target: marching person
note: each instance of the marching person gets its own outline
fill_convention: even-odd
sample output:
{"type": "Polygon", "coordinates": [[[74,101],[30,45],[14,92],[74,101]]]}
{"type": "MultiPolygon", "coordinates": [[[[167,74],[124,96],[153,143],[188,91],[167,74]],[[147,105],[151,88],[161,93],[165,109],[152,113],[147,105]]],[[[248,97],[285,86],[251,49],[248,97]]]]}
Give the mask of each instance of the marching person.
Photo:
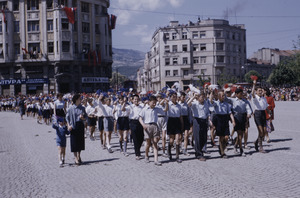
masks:
{"type": "Polygon", "coordinates": [[[168,102],[166,102],[165,110],[156,106],[157,100],[158,99],[154,96],[150,96],[149,99],[148,105],[143,108],[139,115],[139,121],[143,127],[144,131],[144,137],[146,141],[145,154],[145,158],[147,163],[149,163],[149,149],[152,141],[154,149],[154,159],[155,165],[159,166],[163,165],[158,160],[158,144],[160,137],[160,135],[157,124],[158,118],[158,114],[163,114],[163,112],[167,112],[168,110],[168,102]]]}
{"type": "Polygon", "coordinates": [[[93,100],[92,98],[88,98],[88,100],[87,98],[88,104],[86,108],[86,112],[88,117],[87,124],[89,129],[90,135],[90,140],[94,141],[95,140],[94,131],[95,133],[95,128],[97,120],[96,113],[97,115],[97,110],[94,104],[93,105],[93,100]]]}
{"type": "Polygon", "coordinates": [[[78,165],[82,164],[81,155],[81,151],[86,149],[85,148],[85,142],[84,129],[85,131],[84,121],[86,120],[87,116],[85,109],[81,104],[81,97],[79,94],[75,94],[72,98],[73,105],[70,106],[68,110],[66,115],[66,119],[68,127],[68,129],[70,132],[71,152],[73,152],[75,157],[75,164],[78,165]]]}
{"type": "MultiPolygon", "coordinates": [[[[163,153],[162,155],[163,157],[167,157],[169,156],[165,153],[167,133],[167,117],[166,112],[163,112],[161,115],[159,112],[158,117],[158,130],[160,131],[162,138],[162,149],[163,153]]],[[[165,108],[165,102],[164,95],[161,93],[157,95],[157,98],[158,102],[156,106],[160,108],[165,108]]]]}
{"type": "Polygon", "coordinates": [[[235,122],[231,109],[231,105],[226,102],[225,101],[225,95],[224,91],[220,90],[218,93],[218,101],[213,101],[213,94],[210,94],[210,103],[213,105],[215,114],[212,123],[213,127],[215,127],[216,131],[216,135],[219,136],[219,149],[221,157],[226,159],[228,157],[225,153],[226,145],[228,141],[228,138],[230,134],[229,127],[229,117],[231,120],[234,128],[235,124],[235,122]]]}
{"type": "Polygon", "coordinates": [[[260,86],[256,86],[256,80],[254,80],[251,94],[252,94],[252,101],[254,109],[254,118],[258,131],[258,137],[256,141],[254,142],[255,146],[255,150],[261,152],[261,153],[265,153],[267,152],[263,149],[263,145],[262,142],[266,132],[266,115],[265,110],[267,109],[268,105],[266,98],[263,95],[263,90],[260,86]]]}
{"type": "Polygon", "coordinates": [[[204,157],[203,150],[204,147],[207,142],[207,138],[208,122],[210,114],[209,108],[210,106],[208,102],[204,99],[206,98],[205,93],[201,92],[200,95],[195,95],[189,100],[188,104],[190,107],[192,112],[193,118],[193,132],[195,144],[194,142],[195,156],[197,156],[195,157],[201,161],[206,161],[206,158],[204,157]],[[196,102],[194,99],[197,98],[196,102]]]}

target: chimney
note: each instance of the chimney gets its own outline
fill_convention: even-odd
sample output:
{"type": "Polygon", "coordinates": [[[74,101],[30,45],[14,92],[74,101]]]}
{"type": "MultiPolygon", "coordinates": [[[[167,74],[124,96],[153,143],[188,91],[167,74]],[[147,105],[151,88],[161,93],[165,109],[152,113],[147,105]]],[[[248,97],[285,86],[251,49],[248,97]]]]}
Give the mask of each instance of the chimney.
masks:
{"type": "Polygon", "coordinates": [[[168,24],[172,27],[178,26],[179,22],[180,21],[170,21],[170,24],[168,24]]]}

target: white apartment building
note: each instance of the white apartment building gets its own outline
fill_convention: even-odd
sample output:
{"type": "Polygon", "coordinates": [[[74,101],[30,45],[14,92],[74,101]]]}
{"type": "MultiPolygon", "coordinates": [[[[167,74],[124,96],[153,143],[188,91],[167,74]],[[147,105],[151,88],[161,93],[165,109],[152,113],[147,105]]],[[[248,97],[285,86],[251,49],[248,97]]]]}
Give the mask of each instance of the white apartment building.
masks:
{"type": "Polygon", "coordinates": [[[14,95],[19,93],[26,94],[38,94],[76,92],[91,92],[98,89],[107,89],[109,86],[109,78],[111,78],[112,68],[111,25],[110,16],[107,12],[107,8],[111,5],[109,0],[22,0],[0,0],[0,6],[3,10],[0,14],[0,95],[14,95]],[[76,8],[74,15],[75,22],[71,23],[66,13],[65,8],[76,8]]]}
{"type": "Polygon", "coordinates": [[[145,61],[144,69],[149,73],[149,77],[143,79],[148,81],[149,87],[145,86],[146,91],[153,90],[157,91],[166,86],[172,86],[175,82],[179,82],[185,89],[190,83],[197,84],[200,75],[202,79],[209,79],[213,84],[217,84],[218,80],[221,76],[235,76],[239,78],[242,67],[246,60],[246,31],[244,25],[230,25],[228,21],[217,19],[200,20],[196,23],[181,24],[177,21],[171,21],[169,25],[165,27],[157,29],[154,33],[152,39],[152,45],[148,61],[150,62],[145,61]]]}

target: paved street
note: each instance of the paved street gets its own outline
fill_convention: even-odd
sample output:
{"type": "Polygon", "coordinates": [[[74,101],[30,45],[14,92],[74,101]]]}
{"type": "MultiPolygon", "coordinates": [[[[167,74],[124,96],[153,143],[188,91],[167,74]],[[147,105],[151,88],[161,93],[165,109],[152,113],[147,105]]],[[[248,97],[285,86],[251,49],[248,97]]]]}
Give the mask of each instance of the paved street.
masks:
{"type": "MultiPolygon", "coordinates": [[[[229,159],[221,159],[216,148],[207,147],[210,152],[208,160],[204,162],[195,159],[193,155],[189,156],[182,156],[183,160],[181,164],[170,162],[165,158],[159,157],[163,164],[161,167],[154,166],[153,158],[149,158],[152,163],[146,164],[144,159],[136,162],[132,146],[129,147],[130,156],[126,157],[119,152],[118,139],[114,133],[112,141],[114,153],[110,154],[100,147],[99,132],[96,142],[86,138],[86,150],[82,152],[83,165],[75,167],[73,155],[70,151],[69,137],[67,141],[66,162],[64,168],[59,168],[58,157],[58,152],[55,141],[55,131],[49,126],[37,124],[35,119],[25,117],[24,121],[20,119],[19,114],[8,112],[0,112],[0,198],[13,197],[76,197],[182,197],[296,197],[300,197],[300,131],[299,127],[300,119],[300,102],[276,102],[274,127],[275,131],[270,135],[271,143],[264,143],[267,154],[255,153],[252,142],[257,138],[257,131],[252,117],[250,125],[249,140],[251,148],[246,157],[235,156],[232,145],[228,151],[229,159]]],[[[189,147],[189,152],[193,153],[193,149],[189,147]]]]}

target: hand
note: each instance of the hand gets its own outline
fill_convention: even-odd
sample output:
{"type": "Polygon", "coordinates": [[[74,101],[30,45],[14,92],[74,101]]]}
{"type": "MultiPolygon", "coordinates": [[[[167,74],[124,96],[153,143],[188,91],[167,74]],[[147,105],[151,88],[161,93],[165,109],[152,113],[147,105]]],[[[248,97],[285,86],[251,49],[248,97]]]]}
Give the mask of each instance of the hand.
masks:
{"type": "Polygon", "coordinates": [[[72,126],[69,126],[68,129],[68,131],[72,131],[73,127],[72,129],[72,126]]]}
{"type": "Polygon", "coordinates": [[[256,85],[257,81],[255,80],[254,79],[253,84],[256,85]]]}
{"type": "Polygon", "coordinates": [[[234,128],[236,125],[235,121],[232,122],[234,128]]]}
{"type": "Polygon", "coordinates": [[[143,126],[144,130],[147,130],[148,125],[144,124],[143,126]]]}

